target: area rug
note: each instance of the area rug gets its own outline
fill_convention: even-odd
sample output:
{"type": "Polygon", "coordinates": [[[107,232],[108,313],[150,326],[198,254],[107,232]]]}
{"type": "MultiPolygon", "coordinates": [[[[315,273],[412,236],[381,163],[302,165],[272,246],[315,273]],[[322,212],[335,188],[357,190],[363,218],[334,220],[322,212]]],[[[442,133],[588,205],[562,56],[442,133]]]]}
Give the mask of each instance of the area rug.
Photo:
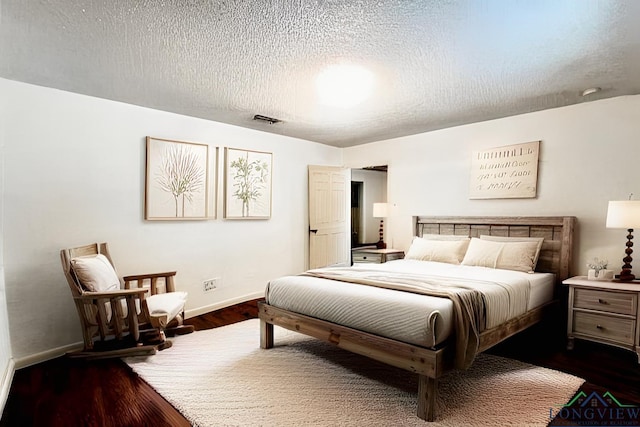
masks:
{"type": "Polygon", "coordinates": [[[577,377],[513,360],[481,353],[469,370],[447,374],[439,381],[436,422],[428,424],[416,417],[417,399],[417,375],[358,356],[326,343],[275,327],[275,348],[264,350],[259,348],[259,320],[254,319],[227,326],[198,332],[174,338],[173,346],[153,356],[124,358],[127,364],[196,426],[434,426],[547,426],[550,410],[568,402],[584,381],[577,377]]]}

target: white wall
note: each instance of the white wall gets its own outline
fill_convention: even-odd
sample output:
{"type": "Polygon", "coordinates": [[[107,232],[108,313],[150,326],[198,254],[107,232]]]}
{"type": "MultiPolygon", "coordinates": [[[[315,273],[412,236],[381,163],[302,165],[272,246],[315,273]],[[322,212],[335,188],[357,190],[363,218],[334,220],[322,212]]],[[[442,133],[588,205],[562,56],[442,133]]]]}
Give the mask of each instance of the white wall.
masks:
{"type": "MultiPolygon", "coordinates": [[[[6,296],[4,274],[4,254],[3,245],[0,244],[0,414],[4,406],[8,396],[14,369],[11,348],[6,300],[6,296]]],[[[4,186],[4,171],[5,135],[6,123],[4,119],[6,108],[5,103],[0,103],[0,195],[4,186]]],[[[2,198],[0,198],[0,242],[2,242],[4,233],[3,206],[2,198]]]]}
{"type": "Polygon", "coordinates": [[[27,358],[81,341],[79,322],[59,260],[59,249],[99,241],[108,241],[119,275],[171,270],[178,270],[177,287],[190,293],[187,316],[262,294],[268,280],[281,275],[301,272],[305,269],[308,227],[307,196],[307,168],[309,164],[338,165],[342,163],[340,149],[310,142],[96,98],[0,79],[5,126],[4,215],[4,264],[9,323],[13,355],[17,360],[27,358]],[[271,220],[222,220],[222,187],[219,192],[218,219],[205,221],[145,222],[143,218],[145,139],[147,135],[162,138],[206,143],[213,147],[232,147],[273,152],[273,210],[271,220]],[[205,294],[202,290],[202,280],[221,277],[221,289],[205,294]]]}
{"type": "Polygon", "coordinates": [[[14,362],[12,356],[8,318],[4,277],[4,269],[0,267],[0,412],[1,414],[9,394],[12,379],[14,372],[14,362]]]}
{"type": "MultiPolygon", "coordinates": [[[[578,218],[578,227],[574,273],[586,274],[586,263],[594,257],[608,259],[611,268],[619,272],[624,254],[626,231],[606,229],[605,222],[608,200],[626,200],[630,192],[634,193],[634,199],[640,199],[640,167],[636,164],[640,158],[640,95],[603,100],[457,127],[344,149],[345,166],[358,167],[369,164],[388,164],[388,202],[395,204],[388,222],[387,242],[393,240],[393,247],[407,250],[413,233],[411,217],[415,215],[572,215],[578,218]],[[526,142],[541,140],[537,197],[532,199],[470,200],[468,194],[472,151],[526,142]]],[[[640,249],[636,249],[635,275],[640,276],[640,249]]]]}
{"type": "Polygon", "coordinates": [[[622,263],[626,231],[604,228],[608,200],[625,199],[631,191],[640,199],[640,169],[634,164],[640,157],[640,96],[623,97],[468,125],[340,150],[328,146],[149,109],[0,79],[0,119],[3,123],[0,142],[4,156],[2,263],[8,311],[4,313],[0,281],[0,369],[12,357],[22,361],[81,341],[78,320],[59,262],[59,249],[95,241],[108,241],[120,275],[171,269],[178,270],[178,287],[191,293],[187,311],[194,314],[261,294],[268,279],[305,270],[307,250],[307,164],[341,165],[357,168],[373,164],[389,164],[387,179],[388,201],[395,205],[386,224],[388,244],[406,250],[412,235],[412,215],[576,215],[579,221],[575,273],[586,273],[585,263],[595,256],[609,259],[614,270],[622,263]],[[219,202],[217,220],[180,222],[147,222],[143,221],[144,137],[149,136],[274,152],[273,219],[266,221],[223,221],[219,202]],[[470,157],[473,150],[509,145],[541,139],[538,193],[536,199],[468,200],[470,157]],[[201,292],[202,280],[220,276],[223,287],[212,293],[201,292]],[[3,314],[9,318],[10,341],[2,332],[3,314]]]}
{"type": "Polygon", "coordinates": [[[380,219],[373,217],[373,203],[381,202],[385,202],[387,197],[387,175],[385,172],[360,169],[352,169],[351,174],[351,181],[358,181],[363,183],[362,205],[361,210],[363,218],[361,233],[359,237],[359,243],[376,243],[379,239],[379,231],[380,219]]]}

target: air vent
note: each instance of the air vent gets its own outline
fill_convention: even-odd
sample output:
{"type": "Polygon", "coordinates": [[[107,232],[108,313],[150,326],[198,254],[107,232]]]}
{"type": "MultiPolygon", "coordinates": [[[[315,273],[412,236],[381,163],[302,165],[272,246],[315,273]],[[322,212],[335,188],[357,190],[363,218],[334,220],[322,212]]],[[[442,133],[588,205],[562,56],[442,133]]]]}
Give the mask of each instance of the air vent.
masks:
{"type": "Polygon", "coordinates": [[[376,171],[387,172],[388,170],[388,166],[386,165],[381,165],[377,166],[370,166],[364,167],[361,169],[368,170],[376,171]]]}
{"type": "Polygon", "coordinates": [[[274,118],[269,117],[261,115],[254,115],[253,120],[267,122],[270,124],[274,124],[279,123],[282,121],[281,120],[274,118]]]}

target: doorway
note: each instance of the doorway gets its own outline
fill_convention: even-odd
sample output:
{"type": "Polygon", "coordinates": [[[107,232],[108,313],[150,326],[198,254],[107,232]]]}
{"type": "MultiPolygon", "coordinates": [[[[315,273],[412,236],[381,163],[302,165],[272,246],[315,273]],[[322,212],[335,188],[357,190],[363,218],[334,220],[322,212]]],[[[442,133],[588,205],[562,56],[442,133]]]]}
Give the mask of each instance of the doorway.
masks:
{"type": "Polygon", "coordinates": [[[362,246],[360,242],[360,236],[362,232],[362,200],[364,183],[361,181],[354,181],[352,177],[351,186],[351,248],[362,246]]]}
{"type": "Polygon", "coordinates": [[[375,246],[379,238],[379,234],[380,218],[373,218],[373,203],[387,202],[387,165],[383,166],[377,166],[355,169],[351,169],[351,247],[375,246]]]}
{"type": "Polygon", "coordinates": [[[349,265],[350,261],[349,220],[350,170],[342,167],[308,165],[308,172],[309,187],[308,192],[309,228],[309,269],[319,268],[329,266],[349,265]]]}

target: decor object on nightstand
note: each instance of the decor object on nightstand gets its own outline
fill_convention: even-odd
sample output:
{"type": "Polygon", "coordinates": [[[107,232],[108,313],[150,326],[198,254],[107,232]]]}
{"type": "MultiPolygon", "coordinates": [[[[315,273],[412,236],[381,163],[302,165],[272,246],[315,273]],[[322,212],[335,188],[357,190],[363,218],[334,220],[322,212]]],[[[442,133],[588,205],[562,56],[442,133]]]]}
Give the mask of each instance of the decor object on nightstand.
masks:
{"type": "Polygon", "coordinates": [[[628,233],[625,253],[626,255],[623,259],[623,264],[622,269],[617,279],[624,282],[634,280],[635,276],[631,273],[633,269],[631,265],[633,249],[632,250],[633,228],[640,228],[640,201],[632,200],[624,201],[609,201],[608,208],[606,226],[608,228],[622,228],[627,229],[628,233]]]}
{"type": "Polygon", "coordinates": [[[610,280],[614,278],[614,274],[612,270],[607,269],[608,264],[608,260],[601,260],[595,257],[591,262],[587,263],[588,271],[588,280],[610,280]]]}
{"type": "Polygon", "coordinates": [[[383,224],[384,218],[388,217],[388,203],[373,203],[373,218],[380,218],[379,239],[376,245],[377,249],[386,249],[386,244],[384,240],[383,224]]]}

